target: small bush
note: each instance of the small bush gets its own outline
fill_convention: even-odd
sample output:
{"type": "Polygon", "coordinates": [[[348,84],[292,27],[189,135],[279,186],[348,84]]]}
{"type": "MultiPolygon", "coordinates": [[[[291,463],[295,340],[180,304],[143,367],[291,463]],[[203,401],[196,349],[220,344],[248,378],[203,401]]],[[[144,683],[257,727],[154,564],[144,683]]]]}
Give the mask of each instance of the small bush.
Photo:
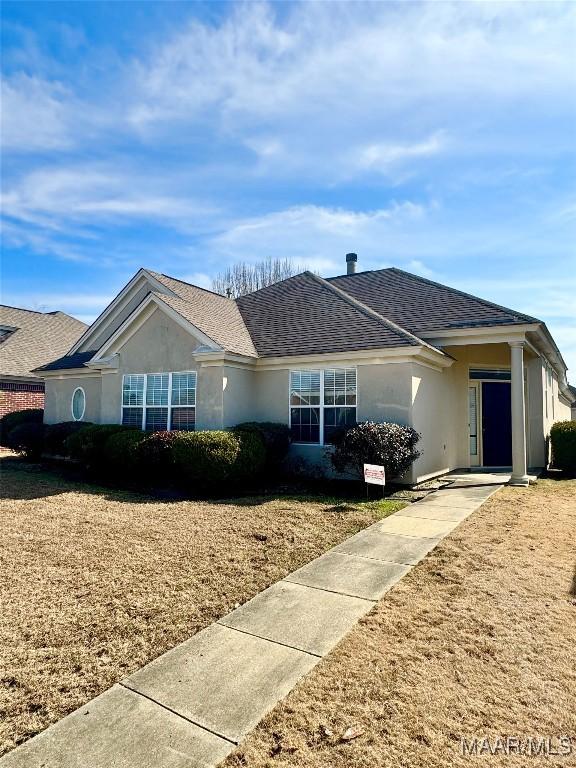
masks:
{"type": "Polygon", "coordinates": [[[241,444],[240,438],[232,432],[216,431],[182,432],[176,432],[172,447],[174,462],[174,475],[178,484],[190,491],[211,492],[217,489],[225,493],[227,489],[225,484],[235,479],[235,465],[240,452],[241,444]]]}
{"type": "Polygon", "coordinates": [[[138,447],[145,438],[145,434],[140,430],[135,429],[113,433],[104,443],[102,456],[98,464],[110,477],[125,478],[130,478],[135,475],[139,465],[138,447]]]}
{"type": "Polygon", "coordinates": [[[7,441],[10,432],[18,425],[26,423],[42,423],[44,413],[43,409],[26,409],[19,411],[15,411],[4,415],[0,420],[0,445],[10,447],[7,441]]]}
{"type": "Polygon", "coordinates": [[[359,477],[363,478],[363,463],[370,463],[384,466],[388,478],[401,478],[421,454],[415,449],[420,436],[412,427],[390,423],[364,422],[337,436],[334,449],[331,455],[331,462],[338,472],[351,471],[359,477]]]}
{"type": "Polygon", "coordinates": [[[136,449],[138,463],[142,471],[143,476],[149,479],[151,483],[157,483],[161,485],[166,485],[172,483],[175,477],[174,470],[175,465],[174,458],[174,442],[178,439],[179,431],[159,431],[152,433],[146,433],[136,449]]]}
{"type": "Polygon", "coordinates": [[[287,455],[290,443],[290,432],[289,428],[286,424],[270,422],[245,422],[236,426],[233,430],[252,431],[258,434],[262,437],[266,451],[266,464],[269,468],[280,464],[287,455]]]}
{"type": "Polygon", "coordinates": [[[69,456],[73,459],[79,462],[88,468],[95,468],[104,461],[104,445],[110,436],[122,432],[133,431],[132,427],[125,426],[114,424],[106,425],[93,425],[85,427],[72,435],[66,439],[64,446],[69,456]]]}
{"type": "Polygon", "coordinates": [[[39,459],[42,453],[44,442],[44,424],[36,422],[25,422],[19,424],[11,429],[8,438],[8,447],[30,459],[39,459]]]}
{"type": "Polygon", "coordinates": [[[52,455],[63,456],[67,455],[67,449],[65,446],[65,442],[69,437],[87,426],[92,426],[92,422],[72,421],[46,425],[44,439],[44,451],[52,455]]]}
{"type": "Polygon", "coordinates": [[[265,466],[268,458],[264,436],[259,430],[251,428],[246,428],[242,425],[240,425],[231,431],[239,438],[240,444],[240,448],[233,469],[233,478],[240,483],[250,477],[256,477],[261,473],[265,466]]]}
{"type": "Polygon", "coordinates": [[[552,447],[552,463],[555,468],[562,470],[569,474],[576,474],[576,421],[564,421],[553,424],[550,432],[550,436],[552,447]]]}

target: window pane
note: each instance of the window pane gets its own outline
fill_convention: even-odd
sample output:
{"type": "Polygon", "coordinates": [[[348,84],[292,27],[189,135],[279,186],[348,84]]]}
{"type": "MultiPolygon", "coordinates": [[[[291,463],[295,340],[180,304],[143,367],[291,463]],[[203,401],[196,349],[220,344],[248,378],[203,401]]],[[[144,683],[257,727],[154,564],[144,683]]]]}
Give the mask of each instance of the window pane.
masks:
{"type": "Polygon", "coordinates": [[[152,431],[167,430],[168,408],[162,408],[154,407],[146,409],[146,414],[145,429],[152,431]]]}
{"type": "Polygon", "coordinates": [[[324,442],[328,443],[332,442],[340,431],[353,427],[356,423],[356,407],[339,407],[337,408],[325,408],[324,413],[324,442]]]}
{"type": "Polygon", "coordinates": [[[142,425],[142,407],[126,407],[122,409],[122,425],[132,426],[136,428],[141,429],[142,425]]]}
{"type": "Polygon", "coordinates": [[[195,428],[195,408],[185,408],[180,407],[172,409],[171,424],[171,430],[178,430],[193,431],[195,428]]]}
{"type": "Polygon", "coordinates": [[[72,402],[72,414],[75,421],[81,420],[84,414],[85,406],[85,394],[82,388],[77,388],[74,392],[72,402]]]}
{"type": "Polygon", "coordinates": [[[290,405],[320,405],[320,371],[292,371],[290,375],[290,405]]]}
{"type": "Polygon", "coordinates": [[[486,380],[510,381],[511,375],[510,370],[501,370],[479,369],[470,369],[470,379],[475,380],[483,379],[486,380]]]}
{"type": "Polygon", "coordinates": [[[291,432],[292,440],[296,442],[311,443],[320,443],[320,408],[291,408],[291,432]]]}
{"type": "Polygon", "coordinates": [[[324,404],[329,406],[332,405],[356,405],[356,369],[329,369],[324,371],[324,404]]]}
{"type": "Polygon", "coordinates": [[[196,402],[196,375],[193,371],[188,373],[176,373],[172,374],[172,406],[195,406],[196,402]]]}
{"type": "Polygon", "coordinates": [[[164,406],[168,406],[168,390],[169,374],[151,374],[147,376],[146,395],[146,405],[164,406]]]}
{"type": "Polygon", "coordinates": [[[477,428],[477,391],[476,387],[469,387],[469,419],[470,441],[470,456],[476,456],[478,451],[477,428]]]}
{"type": "Polygon", "coordinates": [[[144,375],[125,375],[123,378],[123,399],[122,401],[124,406],[143,406],[144,375]]]}

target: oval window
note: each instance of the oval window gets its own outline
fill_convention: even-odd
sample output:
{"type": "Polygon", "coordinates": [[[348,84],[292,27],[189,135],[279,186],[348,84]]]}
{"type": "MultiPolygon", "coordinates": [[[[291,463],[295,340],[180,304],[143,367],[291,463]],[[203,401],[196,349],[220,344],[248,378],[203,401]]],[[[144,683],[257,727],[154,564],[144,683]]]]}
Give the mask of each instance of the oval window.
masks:
{"type": "Polygon", "coordinates": [[[84,390],[80,387],[75,389],[72,398],[72,416],[75,421],[79,421],[83,419],[85,408],[85,394],[84,390]]]}

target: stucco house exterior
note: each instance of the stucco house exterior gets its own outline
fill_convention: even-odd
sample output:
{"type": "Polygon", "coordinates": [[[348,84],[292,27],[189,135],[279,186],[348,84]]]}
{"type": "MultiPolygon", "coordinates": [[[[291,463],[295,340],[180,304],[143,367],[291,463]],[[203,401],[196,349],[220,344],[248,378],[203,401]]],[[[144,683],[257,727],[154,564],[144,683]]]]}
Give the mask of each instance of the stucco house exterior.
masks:
{"type": "Polygon", "coordinates": [[[42,312],[4,305],[0,305],[0,417],[15,411],[34,408],[42,408],[44,404],[44,381],[32,370],[49,362],[55,358],[66,353],[87,328],[86,324],[61,311],[49,312],[42,312]]]}
{"type": "Polygon", "coordinates": [[[421,435],[421,455],[407,480],[414,483],[456,468],[512,466],[514,483],[527,484],[527,467],[541,467],[547,464],[547,437],[552,422],[571,417],[565,363],[544,322],[395,268],[355,272],[356,254],[347,254],[348,273],[327,280],[307,271],[235,300],[142,268],[64,356],[38,369],[46,384],[45,421],[51,423],[77,418],[98,423],[123,423],[146,429],[224,429],[249,420],[289,423],[293,441],[291,452],[314,464],[321,463],[336,427],[366,420],[411,424],[421,435]]]}

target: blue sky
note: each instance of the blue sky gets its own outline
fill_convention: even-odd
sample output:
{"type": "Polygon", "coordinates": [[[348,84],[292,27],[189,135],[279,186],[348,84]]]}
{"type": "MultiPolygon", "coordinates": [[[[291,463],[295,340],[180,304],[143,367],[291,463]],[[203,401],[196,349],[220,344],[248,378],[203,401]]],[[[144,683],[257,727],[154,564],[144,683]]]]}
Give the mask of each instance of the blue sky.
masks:
{"type": "Polygon", "coordinates": [[[548,323],[576,379],[576,167],[576,4],[568,2],[193,3],[165,2],[3,2],[3,303],[64,312],[92,320],[141,265],[209,287],[211,276],[233,261],[287,255],[326,276],[342,273],[346,251],[358,251],[361,270],[396,265],[538,316],[548,323]]]}

